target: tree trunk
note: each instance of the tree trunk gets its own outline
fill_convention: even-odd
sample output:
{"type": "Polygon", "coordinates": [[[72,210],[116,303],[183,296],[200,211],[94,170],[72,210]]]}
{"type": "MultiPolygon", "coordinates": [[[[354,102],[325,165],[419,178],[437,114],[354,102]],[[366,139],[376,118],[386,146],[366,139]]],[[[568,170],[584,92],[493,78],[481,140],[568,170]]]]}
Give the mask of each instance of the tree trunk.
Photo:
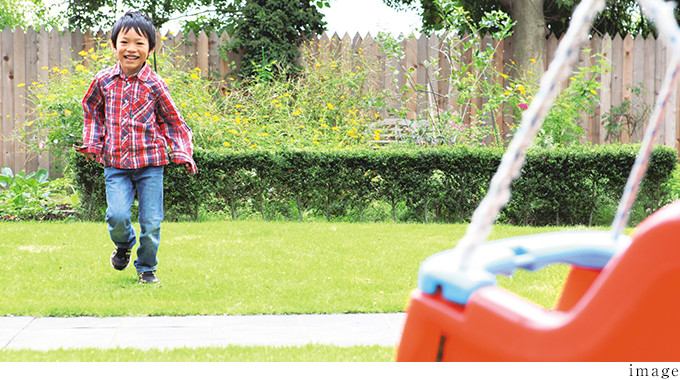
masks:
{"type": "Polygon", "coordinates": [[[518,69],[518,77],[523,76],[530,67],[537,73],[541,74],[544,70],[544,61],[543,52],[545,40],[548,31],[546,26],[544,12],[543,13],[544,0],[502,0],[502,3],[510,9],[510,16],[516,23],[513,29],[513,59],[518,69]],[[535,65],[531,60],[536,60],[535,65]]]}

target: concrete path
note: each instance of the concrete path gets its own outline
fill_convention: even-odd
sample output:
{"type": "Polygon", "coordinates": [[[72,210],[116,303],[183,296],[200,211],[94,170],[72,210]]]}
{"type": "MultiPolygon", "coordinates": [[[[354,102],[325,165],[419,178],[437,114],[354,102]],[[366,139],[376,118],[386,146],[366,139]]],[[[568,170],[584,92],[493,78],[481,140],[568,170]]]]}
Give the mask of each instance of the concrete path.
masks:
{"type": "Polygon", "coordinates": [[[145,349],[240,345],[255,345],[286,346],[312,344],[326,344],[342,346],[365,345],[395,346],[399,341],[406,315],[402,313],[388,314],[280,315],[235,316],[139,317],[82,317],[62,318],[46,317],[42,318],[28,317],[0,317],[0,349],[23,349],[46,350],[62,348],[102,348],[131,347],[145,349]]]}

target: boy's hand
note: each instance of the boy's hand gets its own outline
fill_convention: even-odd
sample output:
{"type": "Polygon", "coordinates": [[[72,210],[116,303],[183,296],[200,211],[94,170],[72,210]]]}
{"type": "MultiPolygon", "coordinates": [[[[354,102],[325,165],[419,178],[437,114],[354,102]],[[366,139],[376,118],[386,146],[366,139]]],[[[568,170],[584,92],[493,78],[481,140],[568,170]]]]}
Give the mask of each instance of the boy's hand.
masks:
{"type": "Polygon", "coordinates": [[[84,155],[86,159],[87,162],[95,160],[95,155],[92,153],[84,153],[84,155]]]}
{"type": "Polygon", "coordinates": [[[192,163],[188,162],[183,162],[179,164],[182,165],[186,170],[188,174],[193,175],[197,174],[197,169],[194,170],[192,163]]]}

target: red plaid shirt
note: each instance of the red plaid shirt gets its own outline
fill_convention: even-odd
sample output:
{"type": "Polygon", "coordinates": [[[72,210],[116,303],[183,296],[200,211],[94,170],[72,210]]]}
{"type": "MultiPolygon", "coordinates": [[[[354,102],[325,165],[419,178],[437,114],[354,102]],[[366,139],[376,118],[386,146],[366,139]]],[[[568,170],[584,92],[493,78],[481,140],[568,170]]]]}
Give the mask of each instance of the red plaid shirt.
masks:
{"type": "Polygon", "coordinates": [[[119,63],[97,73],[82,101],[84,113],[83,145],[75,148],[80,152],[95,154],[98,161],[104,165],[124,169],[134,169],[149,166],[160,166],[169,164],[168,151],[173,162],[178,164],[189,163],[191,167],[190,173],[194,174],[198,171],[193,158],[192,131],[186,124],[170,96],[167,85],[160,76],[153,72],[147,63],[135,76],[127,77],[122,71],[119,63]]]}

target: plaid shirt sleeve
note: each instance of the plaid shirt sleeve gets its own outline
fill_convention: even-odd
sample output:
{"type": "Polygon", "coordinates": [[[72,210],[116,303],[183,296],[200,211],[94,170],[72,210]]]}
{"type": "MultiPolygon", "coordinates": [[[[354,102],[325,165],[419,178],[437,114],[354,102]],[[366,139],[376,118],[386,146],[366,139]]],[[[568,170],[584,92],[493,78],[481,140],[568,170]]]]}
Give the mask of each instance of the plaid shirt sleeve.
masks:
{"type": "Polygon", "coordinates": [[[192,157],[193,153],[192,132],[184,120],[169,94],[169,90],[166,83],[161,80],[160,83],[161,90],[157,100],[155,109],[156,115],[156,119],[162,134],[170,148],[169,156],[174,163],[181,164],[188,163],[190,166],[189,173],[195,174],[199,171],[192,157]]]}
{"type": "Polygon", "coordinates": [[[105,134],[105,100],[97,78],[95,78],[92,82],[82,101],[84,115],[83,140],[83,145],[75,148],[78,152],[85,153],[91,153],[96,155],[100,155],[103,149],[105,134]]]}

